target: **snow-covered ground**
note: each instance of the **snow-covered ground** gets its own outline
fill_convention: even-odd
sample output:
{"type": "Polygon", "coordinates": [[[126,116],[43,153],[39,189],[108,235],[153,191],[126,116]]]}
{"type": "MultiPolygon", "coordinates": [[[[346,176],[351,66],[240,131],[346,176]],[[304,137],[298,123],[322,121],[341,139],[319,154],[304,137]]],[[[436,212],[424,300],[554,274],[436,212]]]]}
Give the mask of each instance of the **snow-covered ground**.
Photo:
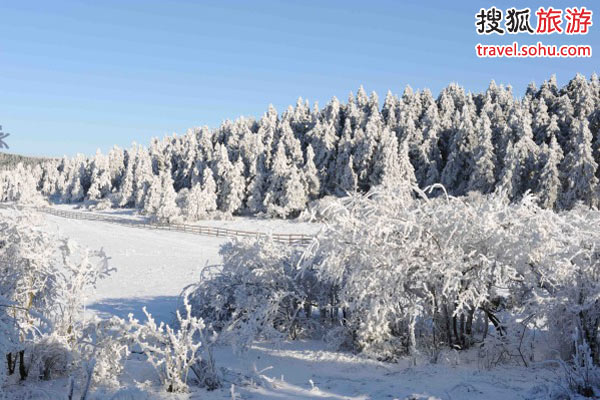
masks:
{"type": "Polygon", "coordinates": [[[116,269],[108,278],[100,281],[94,295],[87,300],[89,309],[105,315],[113,314],[126,318],[131,311],[138,319],[143,317],[141,309],[144,305],[159,320],[169,322],[177,303],[178,297],[184,287],[198,280],[203,268],[221,262],[218,253],[219,247],[227,239],[187,234],[177,232],[148,230],[96,221],[76,220],[47,215],[48,229],[63,236],[69,237],[92,249],[103,249],[111,259],[109,264],[116,269]]]}
{"type": "MultiPolygon", "coordinates": [[[[200,390],[190,394],[188,398],[232,399],[404,399],[413,394],[441,399],[543,399],[547,397],[547,388],[554,384],[554,374],[548,369],[498,367],[492,370],[486,370],[476,362],[475,353],[471,362],[464,353],[459,363],[454,353],[449,353],[435,366],[421,359],[415,367],[409,360],[395,364],[374,361],[360,356],[328,349],[324,343],[317,341],[296,341],[282,344],[257,343],[244,354],[236,354],[229,348],[218,348],[216,352],[217,364],[227,370],[225,388],[210,393],[200,390]]],[[[111,258],[111,264],[118,270],[99,284],[96,291],[87,301],[89,310],[104,316],[115,315],[126,317],[130,312],[141,318],[143,305],[160,320],[171,321],[181,289],[199,279],[204,268],[220,263],[219,248],[227,239],[206,237],[175,232],[146,230],[96,221],[73,220],[47,215],[48,229],[94,249],[103,248],[111,258]]],[[[144,362],[133,358],[128,361],[125,380],[135,381],[155,380],[154,371],[144,362]]],[[[296,227],[292,221],[264,221],[277,232],[296,227]]],[[[168,397],[156,385],[148,388],[152,397],[168,397]]],[[[244,223],[256,229],[254,220],[237,219],[237,223],[244,223]]],[[[214,225],[232,221],[215,221],[214,225]]]]}

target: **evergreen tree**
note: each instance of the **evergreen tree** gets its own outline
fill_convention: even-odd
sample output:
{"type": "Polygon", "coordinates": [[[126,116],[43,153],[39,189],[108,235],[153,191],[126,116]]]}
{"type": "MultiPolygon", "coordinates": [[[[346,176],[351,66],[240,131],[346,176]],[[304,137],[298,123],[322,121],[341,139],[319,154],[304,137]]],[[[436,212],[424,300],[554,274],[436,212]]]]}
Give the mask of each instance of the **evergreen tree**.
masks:
{"type": "Polygon", "coordinates": [[[542,149],[543,161],[539,181],[539,186],[537,192],[540,206],[544,208],[554,208],[559,197],[561,185],[559,166],[563,157],[562,151],[559,146],[556,137],[552,136],[549,146],[544,144],[542,149]]]}
{"type": "Polygon", "coordinates": [[[197,166],[198,152],[198,145],[196,132],[193,130],[188,130],[185,136],[183,136],[181,140],[182,144],[180,151],[180,158],[177,164],[175,175],[175,187],[178,191],[183,188],[191,188],[194,177],[194,170],[197,166]]]}
{"type": "Polygon", "coordinates": [[[208,214],[217,210],[217,186],[213,176],[212,170],[210,168],[206,168],[203,173],[202,186],[202,199],[204,211],[208,214]]]}
{"type": "Polygon", "coordinates": [[[474,151],[474,161],[473,172],[470,177],[468,188],[469,191],[479,191],[483,193],[488,193],[493,190],[495,182],[495,167],[496,163],[494,151],[492,143],[492,136],[491,123],[487,115],[483,114],[477,121],[475,128],[478,133],[478,138],[477,145],[474,151]]]}
{"type": "Polygon", "coordinates": [[[283,144],[285,150],[288,158],[292,163],[298,167],[301,167],[304,163],[303,153],[302,151],[301,142],[296,138],[290,125],[288,120],[283,119],[279,125],[278,131],[279,137],[279,142],[283,144]]]}
{"type": "Polygon", "coordinates": [[[109,173],[111,181],[111,188],[119,188],[125,171],[125,152],[117,146],[115,145],[110,151],[108,155],[108,161],[109,173]]]}
{"type": "MultiPolygon", "coordinates": [[[[551,122],[551,118],[548,113],[548,109],[546,104],[543,100],[539,100],[537,103],[536,109],[533,115],[532,129],[534,134],[535,142],[539,145],[544,143],[548,144],[550,143],[549,130],[549,126],[551,122]]],[[[554,121],[556,122],[556,118],[554,121]]]]}
{"type": "Polygon", "coordinates": [[[221,143],[218,147],[218,152],[215,159],[214,172],[217,177],[217,190],[218,198],[217,202],[219,210],[231,214],[237,211],[242,205],[245,188],[245,184],[242,172],[242,165],[238,163],[234,164],[230,162],[226,146],[221,143]]]}
{"type": "Polygon", "coordinates": [[[386,188],[396,188],[405,183],[406,176],[403,172],[401,168],[407,166],[401,164],[397,139],[396,135],[390,132],[389,129],[385,128],[378,146],[374,162],[373,172],[370,179],[372,186],[380,185],[386,188]]]}
{"type": "Polygon", "coordinates": [[[157,212],[160,205],[161,197],[162,184],[161,180],[159,176],[152,175],[152,177],[147,189],[146,193],[143,198],[143,203],[141,209],[144,215],[154,216],[157,212]]]}
{"type": "Polygon", "coordinates": [[[572,121],[574,117],[574,110],[571,101],[565,93],[557,99],[557,104],[554,106],[556,110],[557,120],[560,130],[560,134],[557,138],[559,143],[565,154],[569,153],[572,149],[569,146],[571,142],[570,138],[572,121]]]}
{"type": "Polygon", "coordinates": [[[160,222],[165,223],[171,223],[176,221],[180,213],[176,203],[177,194],[174,189],[174,184],[170,171],[163,171],[157,179],[156,182],[159,189],[159,196],[158,204],[154,213],[154,217],[160,222]]]}
{"type": "Polygon", "coordinates": [[[352,154],[352,147],[351,128],[348,120],[345,125],[343,135],[338,144],[335,172],[335,181],[334,192],[338,195],[343,195],[357,190],[358,178],[353,168],[354,162],[352,154]]]}
{"type": "Polygon", "coordinates": [[[437,105],[434,103],[428,106],[421,120],[421,124],[423,133],[423,142],[419,149],[418,161],[415,165],[415,174],[418,182],[421,187],[429,186],[440,181],[440,174],[442,166],[442,159],[439,147],[439,134],[441,130],[437,105]]]}
{"type": "Polygon", "coordinates": [[[221,178],[221,185],[218,191],[218,201],[219,209],[226,213],[233,214],[241,210],[246,191],[245,180],[243,176],[243,165],[240,160],[234,164],[230,163],[228,160],[218,167],[219,175],[221,178]]]}
{"type": "Polygon", "coordinates": [[[396,130],[398,127],[398,119],[397,112],[399,100],[396,96],[393,95],[391,91],[388,91],[385,99],[381,113],[385,124],[393,133],[398,134],[396,130]]]}
{"type": "Polygon", "coordinates": [[[85,196],[85,191],[82,183],[82,179],[84,172],[85,167],[84,165],[85,161],[82,155],[78,154],[69,165],[68,173],[66,181],[68,186],[67,187],[66,195],[63,201],[72,202],[79,202],[83,200],[85,196]]]}
{"type": "Polygon", "coordinates": [[[308,195],[310,199],[314,199],[318,198],[321,193],[321,184],[319,179],[319,175],[318,171],[314,162],[314,153],[311,145],[308,145],[306,152],[306,160],[303,171],[304,177],[308,191],[308,195]]]}
{"type": "Polygon", "coordinates": [[[250,213],[257,214],[266,211],[263,204],[267,182],[267,178],[270,173],[266,170],[265,163],[266,155],[259,155],[257,162],[256,172],[254,176],[250,178],[250,182],[247,188],[247,208],[250,213]]]}
{"type": "Polygon", "coordinates": [[[461,195],[465,193],[467,186],[473,167],[473,153],[477,140],[473,124],[474,110],[471,106],[466,106],[458,118],[460,122],[459,128],[455,135],[451,139],[449,150],[448,160],[442,172],[441,181],[450,193],[457,195],[461,195]]]}
{"type": "Polygon", "coordinates": [[[90,186],[87,192],[87,198],[91,200],[97,200],[105,197],[110,192],[112,184],[112,178],[111,180],[109,159],[100,153],[100,150],[98,150],[92,162],[91,175],[91,181],[90,186]]]}
{"type": "Polygon", "coordinates": [[[283,143],[281,141],[278,146],[273,160],[272,171],[269,177],[268,186],[264,201],[264,205],[268,214],[285,218],[296,214],[305,207],[308,199],[306,186],[303,181],[300,172],[293,162],[289,161],[285,152],[283,143]]]}
{"type": "Polygon", "coordinates": [[[119,195],[118,205],[121,207],[125,207],[133,205],[134,201],[133,195],[134,193],[134,181],[133,166],[134,160],[130,158],[125,171],[121,184],[119,195]]]}
{"type": "Polygon", "coordinates": [[[573,206],[576,201],[581,201],[585,204],[591,206],[596,206],[598,203],[598,180],[596,173],[598,166],[593,157],[591,143],[592,137],[587,119],[574,119],[571,124],[571,139],[569,147],[573,150],[566,154],[561,166],[561,170],[563,177],[563,189],[561,199],[561,204],[563,208],[569,208],[573,206]]]}
{"type": "MultiPolygon", "coordinates": [[[[186,219],[192,221],[198,221],[206,216],[206,210],[203,203],[203,192],[201,184],[196,184],[190,189],[184,193],[184,197],[182,207],[182,212],[186,219]]],[[[180,193],[184,191],[182,190],[180,193]]]]}

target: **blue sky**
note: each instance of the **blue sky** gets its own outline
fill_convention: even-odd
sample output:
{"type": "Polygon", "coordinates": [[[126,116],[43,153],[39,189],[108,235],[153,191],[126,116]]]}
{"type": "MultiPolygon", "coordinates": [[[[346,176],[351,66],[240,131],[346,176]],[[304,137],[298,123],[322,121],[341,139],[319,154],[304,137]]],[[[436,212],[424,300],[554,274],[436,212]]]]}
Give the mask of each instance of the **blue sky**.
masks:
{"type": "Polygon", "coordinates": [[[597,56],[585,59],[477,59],[474,49],[475,43],[518,43],[589,44],[599,51],[600,16],[587,36],[546,36],[512,35],[483,37],[476,34],[474,13],[495,4],[498,8],[551,6],[561,8],[584,5],[596,12],[592,1],[455,1],[189,1],[87,1],[69,2],[56,0],[39,2],[0,1],[0,126],[12,135],[7,139],[12,152],[34,155],[93,154],[98,147],[105,152],[114,144],[127,147],[133,140],[146,145],[151,137],[184,132],[188,128],[201,125],[217,126],[225,119],[241,116],[261,116],[270,103],[281,111],[301,96],[323,105],[334,95],[343,100],[362,84],[368,92],[375,90],[382,100],[388,89],[400,94],[408,83],[414,88],[430,88],[435,95],[450,82],[457,82],[474,92],[485,89],[491,80],[512,84],[519,95],[530,81],[540,83],[554,73],[562,85],[577,72],[589,75],[597,70],[597,56]]]}

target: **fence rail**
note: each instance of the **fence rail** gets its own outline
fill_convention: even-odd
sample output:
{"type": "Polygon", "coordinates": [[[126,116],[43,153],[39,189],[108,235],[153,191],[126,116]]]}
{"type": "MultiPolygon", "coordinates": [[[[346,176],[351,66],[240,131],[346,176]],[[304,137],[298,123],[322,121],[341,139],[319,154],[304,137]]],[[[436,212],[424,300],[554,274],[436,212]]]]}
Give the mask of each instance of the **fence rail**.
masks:
{"type": "MultiPolygon", "coordinates": [[[[238,230],[199,225],[179,224],[166,224],[149,222],[124,218],[115,216],[103,215],[85,212],[61,210],[46,206],[32,207],[37,211],[65,218],[80,220],[89,220],[106,222],[147,229],[175,231],[213,237],[266,237],[271,236],[274,241],[296,245],[309,243],[313,238],[311,235],[301,234],[290,234],[276,233],[268,234],[263,232],[238,230]]],[[[23,208],[20,205],[16,208],[23,208]]],[[[0,205],[2,207],[6,207],[6,205],[0,205]]]]}

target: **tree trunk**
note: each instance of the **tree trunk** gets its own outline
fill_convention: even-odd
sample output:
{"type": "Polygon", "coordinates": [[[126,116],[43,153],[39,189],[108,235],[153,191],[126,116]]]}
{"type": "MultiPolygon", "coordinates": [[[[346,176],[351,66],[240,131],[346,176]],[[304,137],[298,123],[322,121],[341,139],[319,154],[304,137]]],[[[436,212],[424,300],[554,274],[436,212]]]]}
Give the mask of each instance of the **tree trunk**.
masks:
{"type": "Polygon", "coordinates": [[[500,336],[504,336],[505,332],[505,330],[500,321],[490,310],[486,308],[482,308],[482,309],[486,314],[486,315],[493,324],[500,336]]]}
{"type": "Polygon", "coordinates": [[[6,353],[7,365],[8,375],[12,375],[14,373],[16,365],[16,359],[13,360],[13,355],[12,353],[8,353],[7,355],[6,353]]]}
{"type": "Polygon", "coordinates": [[[461,348],[464,349],[467,347],[466,344],[465,325],[465,315],[461,312],[460,319],[459,328],[460,336],[460,340],[461,348]]]}
{"type": "Polygon", "coordinates": [[[452,337],[450,323],[450,317],[447,305],[444,305],[444,316],[446,332],[447,340],[449,348],[450,347],[452,347],[452,337]]]}
{"type": "Polygon", "coordinates": [[[26,368],[25,369],[24,354],[24,350],[20,350],[18,354],[19,354],[19,370],[20,378],[21,380],[25,380],[27,378],[28,372],[26,368]]]}
{"type": "Polygon", "coordinates": [[[304,305],[304,311],[307,319],[310,319],[312,315],[312,305],[309,303],[311,302],[305,302],[304,305]]]}
{"type": "Polygon", "coordinates": [[[457,318],[458,317],[454,316],[452,318],[452,323],[454,338],[453,343],[456,344],[460,345],[460,337],[458,331],[458,323],[457,318]]]}
{"type": "Polygon", "coordinates": [[[473,321],[475,310],[473,307],[469,312],[467,318],[465,330],[466,335],[466,339],[468,340],[469,347],[473,342],[473,334],[472,329],[473,325],[473,321]]]}

